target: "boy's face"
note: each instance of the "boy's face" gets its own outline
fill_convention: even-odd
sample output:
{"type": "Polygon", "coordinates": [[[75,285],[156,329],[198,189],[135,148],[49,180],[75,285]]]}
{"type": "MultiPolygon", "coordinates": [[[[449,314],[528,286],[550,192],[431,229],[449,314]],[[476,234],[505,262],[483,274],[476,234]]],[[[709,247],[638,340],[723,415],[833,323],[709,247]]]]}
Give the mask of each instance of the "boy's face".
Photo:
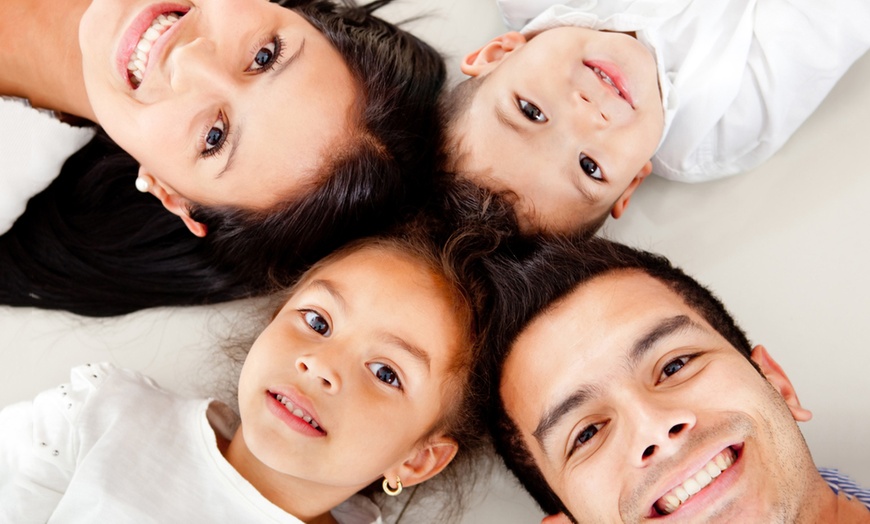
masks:
{"type": "MultiPolygon", "coordinates": [[[[389,250],[366,247],[318,268],[309,274],[254,344],[244,364],[239,383],[239,404],[242,421],[242,437],[253,458],[282,480],[299,480],[325,493],[330,489],[357,491],[382,475],[392,480],[399,475],[406,486],[423,480],[404,471],[403,461],[415,454],[422,438],[445,411],[451,365],[465,339],[442,282],[421,263],[389,250]]],[[[451,459],[456,445],[444,441],[445,463],[451,459]]]]}
{"type": "Polygon", "coordinates": [[[751,354],[767,378],[678,296],[660,282],[640,272],[614,272],[588,281],[531,323],[519,337],[505,363],[500,392],[506,408],[548,484],[572,514],[588,522],[637,522],[669,513],[668,522],[794,522],[803,503],[815,504],[807,492],[817,472],[794,419],[807,420],[810,413],[801,408],[786,376],[760,345],[751,354]]]}
{"type": "Polygon", "coordinates": [[[664,117],[653,55],[631,35],[563,26],[540,33],[529,39],[518,33],[507,33],[466,57],[461,67],[468,76],[484,76],[465,114],[458,118],[452,132],[461,152],[458,168],[483,185],[497,190],[511,190],[519,196],[520,215],[525,227],[571,232],[610,211],[618,218],[637,185],[652,170],[649,161],[661,139],[664,117]]]}

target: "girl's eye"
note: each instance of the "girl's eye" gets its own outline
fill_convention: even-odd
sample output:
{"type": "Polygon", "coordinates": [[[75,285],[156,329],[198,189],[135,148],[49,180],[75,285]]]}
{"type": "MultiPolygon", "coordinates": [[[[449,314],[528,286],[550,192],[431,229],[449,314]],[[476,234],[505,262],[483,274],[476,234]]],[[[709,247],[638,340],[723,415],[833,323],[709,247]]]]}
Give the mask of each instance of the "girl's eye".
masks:
{"type": "Polygon", "coordinates": [[[593,424],[584,428],[576,437],[572,448],[572,452],[584,445],[596,435],[604,424],[593,424]]]}
{"type": "Polygon", "coordinates": [[[531,103],[523,99],[518,99],[518,105],[520,110],[527,119],[536,123],[544,123],[548,121],[548,119],[538,107],[531,103]]]}
{"type": "Polygon", "coordinates": [[[228,125],[222,112],[220,112],[216,121],[213,124],[206,132],[204,138],[204,147],[201,155],[207,157],[217,155],[221,150],[226,140],[228,125]]]}
{"type": "Polygon", "coordinates": [[[272,69],[278,61],[281,55],[283,49],[282,40],[276,36],[272,41],[262,46],[257,52],[247,71],[260,73],[272,69]]]}
{"type": "Polygon", "coordinates": [[[331,329],[326,319],[316,311],[307,310],[303,312],[305,321],[312,330],[323,336],[327,336],[331,335],[331,329]]]}
{"type": "Polygon", "coordinates": [[[368,367],[376,377],[379,380],[389,385],[400,389],[402,386],[397,373],[389,366],[385,364],[375,362],[368,364],[368,367]]]}
{"type": "Polygon", "coordinates": [[[599,166],[594,160],[583,153],[581,153],[579,157],[579,164],[584,173],[591,178],[599,181],[603,180],[603,175],[599,166]]]}
{"type": "Polygon", "coordinates": [[[678,372],[687,364],[691,357],[689,356],[683,356],[667,362],[663,368],[659,380],[662,381],[678,372]]]}

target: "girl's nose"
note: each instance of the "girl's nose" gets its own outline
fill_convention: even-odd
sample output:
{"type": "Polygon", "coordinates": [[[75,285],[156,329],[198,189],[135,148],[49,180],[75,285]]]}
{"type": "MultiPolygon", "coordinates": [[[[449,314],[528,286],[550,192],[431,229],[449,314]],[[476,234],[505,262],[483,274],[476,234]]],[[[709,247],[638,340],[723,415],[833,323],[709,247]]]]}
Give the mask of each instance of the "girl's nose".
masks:
{"type": "Polygon", "coordinates": [[[321,355],[307,354],[296,359],[296,368],[298,372],[317,382],[326,392],[334,394],[339,392],[341,387],[341,382],[339,374],[335,368],[321,355]]]}

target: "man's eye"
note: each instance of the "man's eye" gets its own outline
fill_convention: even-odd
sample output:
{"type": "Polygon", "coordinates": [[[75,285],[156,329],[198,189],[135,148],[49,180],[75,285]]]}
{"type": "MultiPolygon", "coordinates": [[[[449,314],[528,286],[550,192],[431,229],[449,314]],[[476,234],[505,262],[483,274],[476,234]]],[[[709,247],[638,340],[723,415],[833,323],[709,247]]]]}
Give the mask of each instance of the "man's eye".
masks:
{"type": "Polygon", "coordinates": [[[540,109],[532,103],[522,99],[518,99],[518,105],[520,110],[526,118],[535,123],[544,123],[548,121],[548,119],[540,109]]]}
{"type": "Polygon", "coordinates": [[[595,160],[581,152],[579,159],[579,164],[584,173],[591,178],[599,181],[603,180],[603,175],[600,168],[595,160]]]}
{"type": "Polygon", "coordinates": [[[397,373],[389,366],[385,364],[375,362],[367,365],[368,367],[377,378],[388,385],[401,389],[402,386],[397,373]]]}
{"type": "Polygon", "coordinates": [[[572,454],[577,449],[581,447],[591,440],[599,431],[603,426],[603,424],[593,424],[586,427],[575,437],[574,444],[572,447],[571,452],[572,454]]]}
{"type": "Polygon", "coordinates": [[[312,330],[321,335],[328,336],[331,334],[331,329],[326,319],[318,313],[310,310],[303,311],[304,320],[312,330]]]}
{"type": "Polygon", "coordinates": [[[663,368],[659,380],[662,381],[680,371],[688,362],[691,358],[691,356],[683,356],[667,362],[663,368]]]}
{"type": "Polygon", "coordinates": [[[283,48],[283,43],[280,37],[275,37],[272,41],[262,46],[257,52],[247,71],[261,73],[274,67],[281,55],[283,48]]]}

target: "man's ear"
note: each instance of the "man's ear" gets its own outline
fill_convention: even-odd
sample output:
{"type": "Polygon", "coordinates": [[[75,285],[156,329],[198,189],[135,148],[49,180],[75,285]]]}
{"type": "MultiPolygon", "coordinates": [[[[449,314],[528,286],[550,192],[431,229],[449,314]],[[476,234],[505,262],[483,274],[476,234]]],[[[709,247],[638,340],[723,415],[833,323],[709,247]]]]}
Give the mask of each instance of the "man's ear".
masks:
{"type": "Polygon", "coordinates": [[[569,518],[562,513],[558,513],[560,514],[552,515],[548,516],[542,519],[542,524],[572,524],[569,518]]]}
{"type": "Polygon", "coordinates": [[[526,38],[521,34],[517,32],[510,32],[495,38],[480,48],[466,55],[462,61],[460,67],[462,72],[469,76],[476,77],[489,72],[504,58],[512,52],[521,47],[527,42],[526,38]]]}
{"type": "MultiPolygon", "coordinates": [[[[167,189],[159,180],[148,172],[144,167],[140,166],[138,173],[138,179],[144,181],[140,187],[158,199],[168,211],[180,217],[192,234],[199,237],[204,237],[207,232],[206,225],[196,221],[190,217],[188,209],[189,201],[185,198],[172,191],[167,189]]],[[[137,188],[139,188],[139,181],[137,181],[137,188]]]]}
{"type": "Polygon", "coordinates": [[[398,477],[401,481],[404,487],[409,487],[427,480],[439,473],[452,461],[458,450],[458,444],[454,439],[442,436],[430,440],[416,449],[407,459],[398,466],[392,468],[384,473],[384,477],[389,480],[390,484],[394,484],[394,479],[398,477]]]}
{"type": "Polygon", "coordinates": [[[793,386],[783,370],[780,366],[769,354],[764,346],[759,345],[752,349],[751,359],[757,364],[766,378],[783,397],[795,420],[801,422],[809,421],[812,417],[812,413],[801,406],[795,390],[793,386]]]}
{"type": "Polygon", "coordinates": [[[637,188],[652,171],[652,165],[650,161],[647,162],[636,175],[622,194],[617,200],[611,210],[611,216],[615,219],[620,218],[626,208],[627,208],[632,195],[637,188]]]}

